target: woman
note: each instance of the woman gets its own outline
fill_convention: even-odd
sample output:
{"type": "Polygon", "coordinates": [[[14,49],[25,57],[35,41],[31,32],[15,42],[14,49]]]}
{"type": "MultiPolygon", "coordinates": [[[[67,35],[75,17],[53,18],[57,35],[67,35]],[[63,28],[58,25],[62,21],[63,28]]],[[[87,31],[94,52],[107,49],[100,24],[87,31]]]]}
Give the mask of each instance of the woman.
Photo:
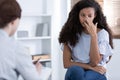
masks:
{"type": "Polygon", "coordinates": [[[107,80],[105,75],[106,71],[106,63],[108,62],[109,58],[112,54],[112,50],[113,46],[112,41],[111,31],[108,26],[105,18],[101,9],[100,5],[94,0],[81,0],[77,3],[76,3],[70,12],[67,21],[64,25],[60,33],[59,39],[59,43],[62,43],[63,47],[63,59],[64,67],[67,68],[68,68],[65,76],[65,80],[107,80]]]}
{"type": "Polygon", "coordinates": [[[16,1],[17,0],[0,0],[0,80],[18,80],[18,75],[21,75],[24,79],[25,80],[40,80],[39,75],[40,70],[41,66],[40,63],[36,63],[36,69],[32,62],[31,57],[27,52],[26,54],[26,49],[21,45],[16,42],[15,40],[11,39],[11,37],[15,32],[18,26],[20,18],[21,18],[21,9],[19,5],[16,1]]]}

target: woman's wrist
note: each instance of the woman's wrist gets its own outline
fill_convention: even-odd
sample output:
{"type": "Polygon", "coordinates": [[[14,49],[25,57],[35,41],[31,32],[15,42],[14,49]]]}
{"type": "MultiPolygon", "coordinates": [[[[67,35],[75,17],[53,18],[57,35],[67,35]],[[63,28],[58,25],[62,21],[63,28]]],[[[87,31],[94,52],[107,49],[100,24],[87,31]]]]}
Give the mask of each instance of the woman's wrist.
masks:
{"type": "Polygon", "coordinates": [[[93,68],[89,63],[88,68],[89,70],[93,70],[93,68]]]}
{"type": "Polygon", "coordinates": [[[97,34],[91,34],[92,39],[93,38],[97,38],[97,34]]]}

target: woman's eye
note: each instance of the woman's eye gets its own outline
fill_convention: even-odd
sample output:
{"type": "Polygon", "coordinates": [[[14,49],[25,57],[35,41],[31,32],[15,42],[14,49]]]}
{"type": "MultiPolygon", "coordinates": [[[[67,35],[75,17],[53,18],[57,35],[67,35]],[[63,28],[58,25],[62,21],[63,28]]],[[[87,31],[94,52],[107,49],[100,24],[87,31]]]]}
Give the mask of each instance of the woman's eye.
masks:
{"type": "Polygon", "coordinates": [[[83,14],[80,15],[83,17],[85,17],[85,15],[83,14]]]}
{"type": "Polygon", "coordinates": [[[88,17],[92,17],[90,14],[88,17]]]}

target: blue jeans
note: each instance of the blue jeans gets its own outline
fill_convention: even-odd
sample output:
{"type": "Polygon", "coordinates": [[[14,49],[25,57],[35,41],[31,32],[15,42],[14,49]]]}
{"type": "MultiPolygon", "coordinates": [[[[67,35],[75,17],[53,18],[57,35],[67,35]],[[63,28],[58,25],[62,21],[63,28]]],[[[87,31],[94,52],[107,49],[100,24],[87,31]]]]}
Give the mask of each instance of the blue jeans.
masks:
{"type": "Polygon", "coordinates": [[[65,80],[107,80],[105,76],[106,75],[103,75],[99,73],[92,70],[85,70],[82,68],[78,66],[72,66],[69,68],[68,69],[65,76],[65,80]]]}

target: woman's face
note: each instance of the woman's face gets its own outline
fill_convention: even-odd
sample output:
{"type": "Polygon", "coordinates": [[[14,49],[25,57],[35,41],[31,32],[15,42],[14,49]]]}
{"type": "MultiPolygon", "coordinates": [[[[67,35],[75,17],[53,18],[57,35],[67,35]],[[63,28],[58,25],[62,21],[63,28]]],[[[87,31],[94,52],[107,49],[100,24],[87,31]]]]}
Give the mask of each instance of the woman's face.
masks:
{"type": "Polygon", "coordinates": [[[84,21],[85,23],[87,19],[88,20],[92,22],[93,22],[94,19],[96,15],[95,14],[95,9],[91,7],[87,7],[89,8],[83,8],[79,13],[79,18],[80,22],[84,28],[84,21]]]}

